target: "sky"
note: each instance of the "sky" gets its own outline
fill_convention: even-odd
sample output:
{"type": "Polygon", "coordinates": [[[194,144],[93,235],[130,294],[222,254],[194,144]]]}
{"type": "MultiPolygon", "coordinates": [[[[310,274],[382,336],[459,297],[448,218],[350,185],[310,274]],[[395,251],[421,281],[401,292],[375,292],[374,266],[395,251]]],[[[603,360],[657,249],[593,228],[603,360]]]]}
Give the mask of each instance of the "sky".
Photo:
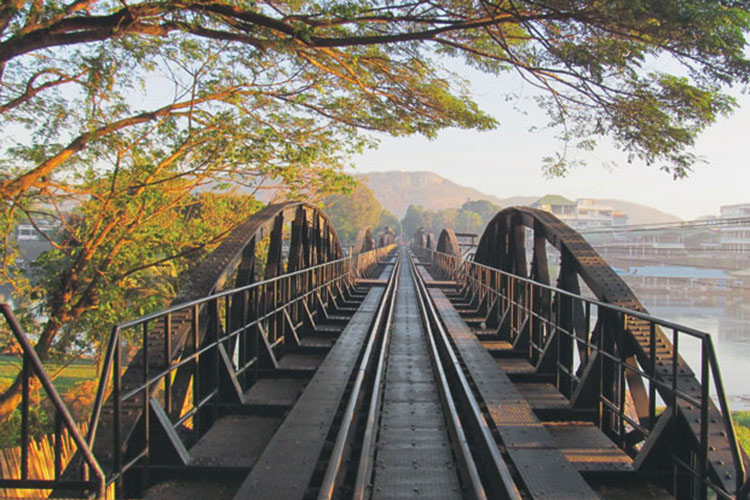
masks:
{"type": "Polygon", "coordinates": [[[589,154],[576,156],[586,161],[586,166],[576,167],[564,178],[546,179],[541,170],[542,158],[560,151],[560,145],[554,138],[554,132],[544,128],[547,119],[531,99],[532,87],[511,75],[498,78],[462,70],[462,74],[468,74],[474,99],[501,123],[494,131],[483,132],[448,129],[431,141],[419,136],[402,138],[380,137],[380,146],[352,159],[357,174],[378,171],[431,171],[459,184],[501,197],[521,195],[539,196],[550,193],[561,194],[569,198],[615,198],[651,206],[686,220],[706,215],[718,215],[720,205],[750,202],[750,97],[733,89],[729,92],[741,103],[733,114],[718,121],[699,136],[694,151],[705,161],[695,166],[692,174],[686,179],[674,180],[670,174],[638,161],[628,164],[625,155],[606,144],[589,154]],[[522,97],[514,102],[507,102],[508,91],[522,97]]]}

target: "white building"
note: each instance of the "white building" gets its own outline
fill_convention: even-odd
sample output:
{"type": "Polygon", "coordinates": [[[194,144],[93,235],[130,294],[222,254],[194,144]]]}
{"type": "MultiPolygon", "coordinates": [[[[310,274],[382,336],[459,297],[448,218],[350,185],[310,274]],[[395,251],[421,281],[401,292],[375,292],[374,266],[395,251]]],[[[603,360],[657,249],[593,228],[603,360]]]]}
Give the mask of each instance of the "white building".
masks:
{"type": "Polygon", "coordinates": [[[723,225],[719,228],[720,234],[719,242],[721,250],[742,253],[750,252],[750,203],[721,206],[718,220],[729,224],[723,225]],[[747,221],[737,220],[739,221],[728,223],[732,219],[748,219],[747,221]]]}
{"type": "Polygon", "coordinates": [[[616,211],[613,207],[599,204],[594,198],[581,198],[574,202],[559,195],[546,195],[535,202],[531,206],[554,214],[560,219],[577,230],[594,228],[626,225],[628,217],[625,213],[616,211]]]}

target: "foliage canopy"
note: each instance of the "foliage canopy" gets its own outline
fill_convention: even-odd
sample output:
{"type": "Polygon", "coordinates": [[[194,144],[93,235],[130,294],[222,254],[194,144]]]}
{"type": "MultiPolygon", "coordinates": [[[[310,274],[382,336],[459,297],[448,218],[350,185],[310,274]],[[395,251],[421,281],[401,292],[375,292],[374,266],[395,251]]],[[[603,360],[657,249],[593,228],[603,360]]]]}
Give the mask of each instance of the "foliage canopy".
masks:
{"type": "MultiPolygon", "coordinates": [[[[82,331],[91,332],[130,308],[153,307],[154,276],[186,265],[258,205],[253,196],[270,187],[277,195],[313,200],[353,188],[343,170],[349,155],[373,144],[368,132],[434,135],[445,126],[486,130],[498,124],[472,101],[464,80],[443,65],[448,57],[490,74],[514,71],[539,90],[539,99],[566,145],[590,149],[600,137],[610,136],[633,157],[658,165],[678,177],[687,174],[696,159],[690,149],[697,134],[736,104],[725,92],[730,85],[747,85],[750,67],[743,50],[750,21],[749,0],[586,0],[412,1],[287,2],[208,0],[189,2],[170,0],[7,0],[0,5],[0,222],[3,233],[1,279],[39,310],[26,316],[29,323],[42,322],[39,350],[43,355],[55,340],[82,331]],[[12,229],[39,216],[55,219],[63,229],[63,240],[48,239],[52,250],[38,262],[36,278],[20,271],[12,229]],[[227,217],[212,220],[206,209],[191,217],[195,205],[212,206],[227,217]],[[142,291],[125,301],[122,286],[142,291]],[[116,312],[106,304],[124,304],[116,312]]],[[[548,171],[561,174],[569,167],[566,155],[549,157],[548,171]]]]}

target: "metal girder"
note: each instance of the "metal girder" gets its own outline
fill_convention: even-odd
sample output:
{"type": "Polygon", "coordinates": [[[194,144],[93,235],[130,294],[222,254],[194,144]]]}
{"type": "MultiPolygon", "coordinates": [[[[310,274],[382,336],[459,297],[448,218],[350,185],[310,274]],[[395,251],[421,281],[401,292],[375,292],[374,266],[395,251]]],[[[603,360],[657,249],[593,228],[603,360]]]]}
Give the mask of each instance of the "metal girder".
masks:
{"type": "MultiPolygon", "coordinates": [[[[561,252],[562,264],[557,287],[577,295],[581,292],[578,279],[582,279],[600,301],[643,313],[648,313],[629,287],[581,235],[550,213],[527,207],[512,207],[501,211],[491,220],[481,237],[474,258],[475,262],[526,278],[524,235],[527,227],[534,230],[534,258],[531,271],[532,278],[544,284],[549,284],[549,271],[544,248],[548,243],[561,252]]],[[[627,387],[626,404],[634,409],[634,417],[643,423],[649,414],[649,398],[642,378],[634,370],[628,370],[621,378],[627,381],[627,386],[588,366],[595,360],[590,359],[584,343],[589,340],[581,303],[569,305],[552,303],[552,310],[562,310],[564,318],[559,318],[577,337],[580,365],[577,372],[582,378],[578,389],[588,389],[587,376],[603,377],[604,383],[615,388],[612,397],[623,398],[622,388],[627,387]]],[[[628,315],[626,321],[621,318],[610,318],[595,329],[628,366],[635,368],[649,366],[652,350],[647,321],[628,315]]],[[[713,478],[729,491],[735,491],[737,480],[731,465],[727,463],[725,455],[730,446],[728,439],[716,423],[722,419],[716,406],[709,399],[710,434],[722,436],[728,441],[708,451],[713,478]]],[[[700,384],[684,360],[678,356],[679,388],[697,401],[702,399],[700,384]]],[[[700,443],[699,430],[689,423],[695,419],[698,408],[679,398],[676,410],[672,416],[693,433],[695,442],[700,443]]],[[[675,354],[671,341],[657,326],[654,333],[655,343],[660,348],[656,358],[662,363],[670,363],[675,354]]],[[[661,383],[656,390],[665,398],[673,378],[666,370],[657,374],[661,383]]],[[[572,387],[560,388],[579,402],[591,399],[572,387]]],[[[560,346],[572,355],[573,343],[560,346]]],[[[648,463],[643,457],[640,463],[648,463]]],[[[648,450],[655,448],[649,443],[648,450]]]]}
{"type": "MultiPolygon", "coordinates": [[[[342,256],[341,246],[336,232],[327,216],[316,205],[292,201],[267,206],[254,214],[234,229],[213,252],[189,272],[186,284],[172,303],[176,305],[208,296],[221,290],[223,285],[234,277],[233,286],[247,285],[256,282],[256,264],[255,251],[258,243],[270,235],[268,256],[264,272],[265,279],[284,273],[282,247],[284,221],[295,219],[292,231],[292,242],[287,268],[300,269],[313,262],[320,263],[337,259],[342,256]],[[312,229],[308,223],[310,217],[314,218],[312,229]]],[[[148,354],[142,348],[131,360],[121,378],[121,393],[127,393],[143,382],[144,360],[148,360],[149,373],[158,373],[196,350],[206,336],[215,336],[223,333],[215,330],[217,310],[205,314],[196,307],[192,313],[174,313],[165,324],[154,325],[148,332],[148,354]]],[[[111,464],[114,433],[112,399],[111,394],[104,404],[94,441],[94,453],[103,464],[111,464]]],[[[171,394],[165,412],[174,416],[179,412],[187,396],[195,368],[190,362],[179,367],[171,384],[171,394]]],[[[120,409],[122,417],[119,433],[123,451],[126,457],[128,440],[143,416],[141,396],[132,398],[132,404],[120,409]]],[[[228,309],[233,324],[239,324],[253,313],[251,305],[266,298],[252,295],[244,300],[234,300],[228,309]]],[[[267,354],[267,342],[261,342],[261,354],[268,356],[273,364],[273,353],[267,354]]],[[[231,349],[226,354],[227,360],[231,358],[231,349]]],[[[241,346],[246,350],[252,350],[252,346],[241,346]]],[[[258,334],[263,335],[261,327],[258,334]]]]}
{"type": "Polygon", "coordinates": [[[437,251],[443,253],[456,256],[461,256],[461,251],[455,232],[451,228],[447,228],[440,232],[437,245],[437,251]]]}

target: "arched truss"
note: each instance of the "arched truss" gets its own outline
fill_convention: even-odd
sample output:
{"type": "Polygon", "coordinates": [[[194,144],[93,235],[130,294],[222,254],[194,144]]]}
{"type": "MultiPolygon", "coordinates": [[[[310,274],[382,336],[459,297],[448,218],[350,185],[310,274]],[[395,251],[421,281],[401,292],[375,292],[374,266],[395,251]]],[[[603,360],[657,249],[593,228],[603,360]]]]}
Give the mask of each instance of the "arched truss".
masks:
{"type": "Polygon", "coordinates": [[[437,245],[434,233],[430,232],[426,234],[426,247],[431,250],[435,250],[437,245]]]}
{"type": "Polygon", "coordinates": [[[626,284],[582,236],[550,213],[526,207],[512,207],[501,211],[490,221],[481,237],[475,254],[474,261],[549,285],[550,281],[546,247],[547,242],[561,252],[561,266],[557,284],[559,288],[575,293],[580,293],[580,288],[571,280],[565,279],[573,275],[579,275],[599,300],[638,311],[646,312],[644,307],[626,284]],[[526,228],[533,230],[533,255],[530,274],[527,268],[526,255],[526,228]]]}
{"type": "Polygon", "coordinates": [[[395,243],[395,235],[391,232],[381,232],[378,236],[377,248],[381,248],[395,243]]]}
{"type": "MultiPolygon", "coordinates": [[[[227,288],[240,288],[255,282],[338,259],[342,257],[341,246],[336,232],[326,214],[315,205],[292,201],[267,206],[254,214],[234,229],[213,252],[188,273],[186,284],[172,303],[172,307],[206,297],[227,288]],[[267,249],[265,262],[257,262],[256,250],[260,245],[267,249]],[[284,262],[284,241],[288,237],[288,253],[284,262]]],[[[229,314],[231,324],[241,325],[247,309],[239,294],[232,298],[227,311],[217,311],[203,304],[194,313],[191,308],[180,309],[170,315],[170,334],[165,335],[165,324],[157,321],[148,331],[148,352],[150,373],[156,373],[167,368],[165,361],[165,337],[170,337],[170,365],[178,363],[182,357],[192,355],[195,335],[202,344],[221,314],[229,314]],[[196,330],[193,314],[200,318],[196,330]]],[[[170,392],[174,409],[178,412],[189,395],[194,368],[191,363],[180,365],[174,374],[170,392]]],[[[142,384],[144,352],[142,346],[127,365],[121,380],[122,392],[127,393],[142,384]]],[[[113,424],[104,424],[96,428],[94,451],[98,459],[107,463],[112,460],[113,424]]],[[[142,416],[141,404],[134,398],[134,407],[124,409],[120,437],[124,451],[142,416]]],[[[281,298],[257,293],[250,299],[257,303],[274,304],[281,298]]],[[[104,417],[111,418],[113,401],[111,394],[105,405],[104,417]]],[[[231,359],[232,346],[225,346],[231,359]]]]}
{"type": "Polygon", "coordinates": [[[413,241],[413,244],[418,247],[422,247],[429,248],[428,243],[428,235],[426,229],[423,227],[421,227],[416,230],[413,241]]]}
{"type": "MultiPolygon", "coordinates": [[[[555,321],[575,334],[576,342],[568,339],[573,371],[580,382],[568,381],[567,387],[558,387],[570,399],[572,408],[590,408],[596,405],[596,386],[603,380],[615,386],[621,375],[626,382],[624,403],[631,418],[652,430],[647,441],[634,428],[629,435],[629,451],[642,450],[644,454],[657,455],[670,446],[665,420],[673,416],[684,435],[694,434],[694,443],[700,443],[698,420],[700,408],[679,398],[673,415],[662,414],[662,424],[649,422],[649,404],[655,404],[644,380],[635,370],[647,373],[653,370],[659,383],[655,389],[665,402],[672,399],[667,390],[676,378],[680,390],[696,400],[701,401],[700,383],[685,361],[678,356],[677,378],[669,370],[651,368],[651,324],[646,320],[620,314],[600,314],[595,325],[587,325],[583,302],[571,300],[568,296],[539,293],[532,301],[537,314],[556,316],[555,321]],[[616,364],[596,358],[586,346],[597,342],[609,343],[620,359],[633,368],[617,372],[616,364]]],[[[474,258],[475,262],[575,294],[581,295],[580,279],[600,301],[644,313],[648,312],[629,287],[581,235],[550,213],[526,207],[511,207],[501,211],[490,221],[481,237],[474,258]],[[547,252],[549,245],[559,252],[560,263],[557,278],[552,277],[547,252]],[[528,253],[532,256],[530,265],[526,263],[528,253]]],[[[709,431],[716,440],[709,451],[711,479],[733,491],[736,477],[729,451],[730,445],[718,409],[709,398],[709,431]]],[[[523,324],[528,324],[529,312],[520,312],[514,320],[519,326],[515,346],[528,351],[531,362],[540,374],[550,370],[546,355],[548,350],[565,349],[555,343],[556,328],[537,326],[540,343],[548,348],[540,353],[523,347],[523,324]]],[[[658,326],[654,328],[656,366],[671,366],[674,350],[670,339],[658,326]]],[[[483,306],[491,325],[491,316],[496,315],[496,323],[502,331],[504,320],[499,304],[490,305],[488,300],[483,306]]],[[[504,283],[496,284],[509,297],[523,293],[520,285],[511,291],[504,283]]],[[[526,347],[534,334],[527,329],[526,347]]],[[[619,388],[604,396],[614,397],[619,388]]],[[[696,444],[687,447],[695,453],[696,444]]]]}
{"type": "Polygon", "coordinates": [[[375,241],[373,237],[371,228],[365,227],[360,229],[355,240],[355,243],[352,252],[354,255],[365,252],[371,250],[375,248],[375,241]]]}
{"type": "Polygon", "coordinates": [[[461,253],[460,247],[455,233],[450,227],[442,230],[438,239],[437,247],[437,251],[443,253],[460,257],[461,253]]]}
{"type": "Polygon", "coordinates": [[[263,266],[264,272],[263,279],[268,279],[283,273],[285,269],[291,271],[337,259],[343,255],[337,234],[328,217],[320,208],[308,203],[291,201],[267,206],[251,216],[232,231],[213,252],[196,267],[190,271],[187,283],[172,304],[178,304],[210,295],[221,289],[234,276],[233,287],[245,286],[254,282],[261,277],[255,276],[256,263],[255,248],[265,237],[270,237],[267,259],[263,266]],[[285,267],[282,253],[284,234],[284,224],[291,222],[289,253],[285,267]]]}

